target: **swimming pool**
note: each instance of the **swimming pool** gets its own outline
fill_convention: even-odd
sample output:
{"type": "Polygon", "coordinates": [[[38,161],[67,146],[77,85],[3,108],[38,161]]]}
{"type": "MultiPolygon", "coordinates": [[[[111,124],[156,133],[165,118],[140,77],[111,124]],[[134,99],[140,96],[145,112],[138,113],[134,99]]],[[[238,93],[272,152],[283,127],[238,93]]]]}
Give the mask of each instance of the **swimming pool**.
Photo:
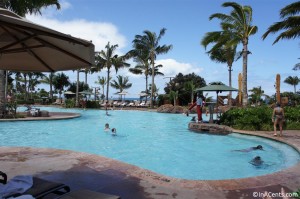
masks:
{"type": "Polygon", "coordinates": [[[115,159],[147,169],[165,175],[178,178],[198,180],[211,180],[241,178],[262,175],[275,172],[294,165],[300,161],[300,157],[298,152],[288,145],[257,137],[237,134],[234,133],[227,136],[220,136],[196,133],[188,130],[187,126],[191,118],[181,114],[165,114],[153,112],[133,111],[110,111],[111,116],[106,116],[104,111],[97,110],[59,109],[42,107],[43,110],[73,112],[79,112],[83,117],[68,120],[42,121],[10,122],[1,122],[0,135],[1,137],[0,146],[20,146],[43,147],[65,149],[96,154],[115,159]],[[263,160],[267,163],[267,166],[257,168],[248,162],[256,156],[261,156],[263,160]],[[248,148],[256,145],[262,145],[266,151],[254,151],[247,153],[237,152],[232,150],[248,148]],[[117,128],[117,136],[112,136],[110,132],[104,132],[104,127],[105,123],[109,123],[111,128],[117,128]]]}

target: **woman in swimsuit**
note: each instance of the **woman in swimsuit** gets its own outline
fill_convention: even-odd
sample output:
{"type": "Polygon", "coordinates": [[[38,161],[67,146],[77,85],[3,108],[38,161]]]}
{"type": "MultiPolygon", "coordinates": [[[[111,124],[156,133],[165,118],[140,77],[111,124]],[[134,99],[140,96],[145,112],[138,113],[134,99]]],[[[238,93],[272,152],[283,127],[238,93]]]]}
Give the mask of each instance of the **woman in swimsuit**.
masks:
{"type": "Polygon", "coordinates": [[[282,128],[284,120],[284,112],[283,108],[280,107],[280,103],[277,103],[275,109],[274,107],[272,118],[272,122],[274,122],[274,136],[277,136],[277,123],[279,126],[280,132],[279,136],[282,136],[282,128]]]}

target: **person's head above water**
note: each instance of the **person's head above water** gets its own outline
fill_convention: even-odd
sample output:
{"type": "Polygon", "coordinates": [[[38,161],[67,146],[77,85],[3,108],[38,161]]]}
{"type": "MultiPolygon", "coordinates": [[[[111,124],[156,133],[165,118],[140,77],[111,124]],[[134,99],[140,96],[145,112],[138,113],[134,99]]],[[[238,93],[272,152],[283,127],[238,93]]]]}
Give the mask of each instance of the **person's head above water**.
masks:
{"type": "Polygon", "coordinates": [[[116,128],[112,128],[112,133],[116,133],[116,128]]]}
{"type": "Polygon", "coordinates": [[[107,122],[105,125],[105,128],[109,128],[109,124],[107,122]]]}
{"type": "Polygon", "coordinates": [[[254,161],[261,161],[261,157],[260,156],[256,156],[253,160],[254,161]]]}
{"type": "MultiPolygon", "coordinates": [[[[255,149],[262,150],[263,150],[263,147],[260,145],[259,145],[255,147],[255,149]]],[[[258,155],[258,157],[259,157],[259,156],[258,155]]]]}

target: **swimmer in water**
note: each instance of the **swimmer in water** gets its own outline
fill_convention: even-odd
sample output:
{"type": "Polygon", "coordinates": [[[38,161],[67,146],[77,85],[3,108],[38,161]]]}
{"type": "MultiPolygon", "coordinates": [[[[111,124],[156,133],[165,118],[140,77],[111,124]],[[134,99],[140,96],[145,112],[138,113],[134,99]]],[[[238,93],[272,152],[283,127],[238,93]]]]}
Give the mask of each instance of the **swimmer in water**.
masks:
{"type": "Polygon", "coordinates": [[[109,131],[110,130],[109,125],[107,122],[105,125],[104,131],[109,131]]]}
{"type": "Polygon", "coordinates": [[[111,132],[112,130],[112,135],[115,136],[116,136],[116,128],[112,128],[111,132]]]}
{"type": "Polygon", "coordinates": [[[248,149],[235,150],[233,151],[244,152],[249,152],[255,150],[264,150],[262,146],[260,145],[259,145],[255,147],[246,148],[248,149]]]}
{"type": "Polygon", "coordinates": [[[257,156],[249,162],[251,164],[255,166],[261,166],[262,165],[264,161],[262,160],[260,156],[257,156]]]}

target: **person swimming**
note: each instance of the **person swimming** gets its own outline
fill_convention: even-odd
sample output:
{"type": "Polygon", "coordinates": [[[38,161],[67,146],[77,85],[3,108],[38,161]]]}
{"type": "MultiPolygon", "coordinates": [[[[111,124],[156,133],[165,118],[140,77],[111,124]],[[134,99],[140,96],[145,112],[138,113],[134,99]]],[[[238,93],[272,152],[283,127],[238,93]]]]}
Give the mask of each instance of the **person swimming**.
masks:
{"type": "Polygon", "coordinates": [[[251,164],[255,166],[261,166],[262,165],[264,161],[262,160],[260,156],[257,156],[249,162],[251,164]]]}
{"type": "Polygon", "coordinates": [[[116,136],[117,134],[116,135],[116,131],[117,133],[116,128],[112,128],[111,133],[112,131],[112,136],[116,136]]]}
{"type": "Polygon", "coordinates": [[[264,150],[262,146],[260,145],[259,145],[255,147],[251,147],[246,149],[237,150],[233,150],[233,151],[244,152],[249,152],[255,150],[264,150]]]}
{"type": "Polygon", "coordinates": [[[109,131],[110,129],[109,124],[107,122],[105,125],[104,131],[109,131]]]}

